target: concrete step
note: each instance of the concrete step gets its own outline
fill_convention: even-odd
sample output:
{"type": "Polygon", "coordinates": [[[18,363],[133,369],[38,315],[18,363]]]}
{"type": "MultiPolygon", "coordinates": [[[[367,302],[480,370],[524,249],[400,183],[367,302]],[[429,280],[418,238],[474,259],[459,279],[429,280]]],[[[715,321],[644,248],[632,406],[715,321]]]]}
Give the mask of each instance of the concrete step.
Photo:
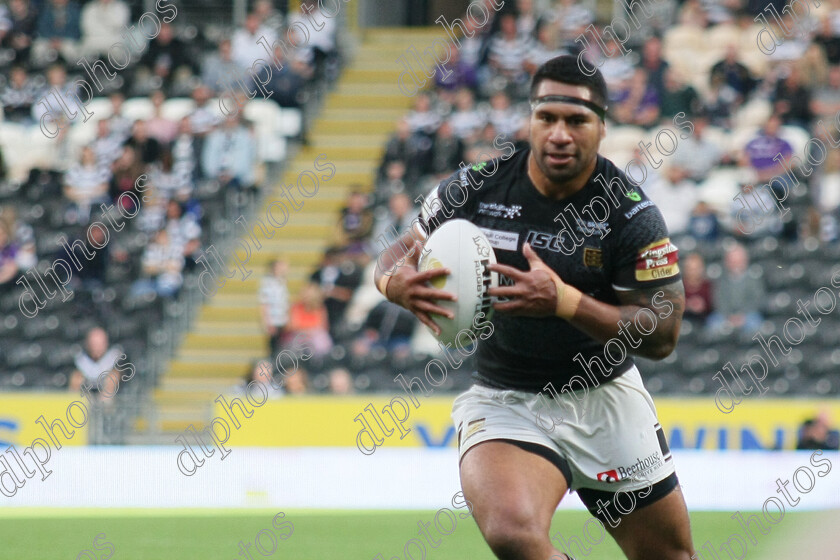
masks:
{"type": "Polygon", "coordinates": [[[318,119],[316,126],[322,123],[334,122],[340,122],[346,120],[361,120],[367,122],[393,122],[405,115],[405,109],[401,107],[399,108],[375,108],[371,109],[325,108],[322,114],[322,119],[318,119]]]}
{"type": "Polygon", "coordinates": [[[205,350],[221,352],[227,350],[231,350],[237,352],[241,351],[256,352],[262,353],[268,351],[267,340],[265,336],[257,336],[246,334],[201,334],[192,332],[187,335],[181,347],[184,352],[196,350],[197,351],[205,350]]]}
{"type": "MultiPolygon", "coordinates": [[[[265,336],[259,323],[255,321],[228,321],[222,322],[200,321],[193,326],[192,332],[205,335],[218,335],[230,333],[250,335],[256,337],[263,337],[265,336]]],[[[214,302],[228,295],[219,293],[211,300],[214,302]]],[[[239,294],[230,294],[239,297],[239,294]]]]}
{"type": "Polygon", "coordinates": [[[330,153],[334,147],[343,148],[349,147],[358,148],[368,148],[372,151],[383,149],[390,135],[386,133],[368,133],[359,131],[359,133],[354,135],[342,134],[317,134],[313,133],[311,136],[313,143],[317,145],[327,153],[330,153]]]}
{"type": "Polygon", "coordinates": [[[357,135],[368,134],[385,135],[385,141],[392,134],[396,127],[395,120],[388,119],[376,120],[372,120],[358,119],[352,120],[348,118],[347,120],[324,122],[313,127],[312,132],[313,137],[323,134],[336,135],[357,135]]]}
{"type": "Polygon", "coordinates": [[[400,108],[406,110],[412,105],[413,99],[401,94],[397,95],[381,94],[373,90],[366,94],[355,94],[351,95],[334,93],[329,94],[326,102],[326,106],[333,109],[342,108],[346,109],[359,108],[373,108],[382,107],[391,109],[400,108]]]}

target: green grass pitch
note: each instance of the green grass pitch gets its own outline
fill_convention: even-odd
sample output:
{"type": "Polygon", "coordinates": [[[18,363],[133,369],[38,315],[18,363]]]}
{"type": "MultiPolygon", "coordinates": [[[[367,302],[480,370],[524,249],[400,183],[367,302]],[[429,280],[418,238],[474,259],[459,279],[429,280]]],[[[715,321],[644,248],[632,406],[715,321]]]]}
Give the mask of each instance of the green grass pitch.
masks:
{"type": "MultiPolygon", "coordinates": [[[[260,530],[282,533],[273,529],[271,523],[278,510],[153,510],[76,509],[70,510],[1,508],[0,513],[0,560],[103,559],[108,550],[93,550],[93,539],[101,532],[107,536],[97,541],[101,549],[106,541],[114,546],[113,560],[239,560],[239,541],[252,542],[260,530]],[[93,555],[79,554],[89,549],[93,555]]],[[[251,547],[252,557],[298,560],[370,560],[380,553],[383,559],[404,558],[403,547],[408,540],[418,536],[418,521],[433,522],[434,511],[361,511],[285,510],[285,520],[294,523],[294,533],[286,540],[279,540],[275,553],[265,556],[251,547]]],[[[437,549],[427,548],[427,560],[477,560],[494,558],[483,541],[473,519],[459,519],[454,532],[446,537],[438,535],[432,523],[431,533],[442,541],[437,549]]],[[[698,546],[708,540],[718,546],[740,527],[727,513],[696,512],[691,515],[694,539],[698,546]]],[[[757,548],[750,547],[750,557],[761,558],[760,550],[772,549],[774,541],[792,537],[819,513],[790,513],[771,533],[760,538],[757,548]]],[[[560,530],[580,535],[583,523],[589,516],[583,512],[559,512],[555,515],[552,532],[560,530]]],[[[623,558],[617,546],[608,537],[585,557],[589,560],[617,560],[623,558]]],[[[261,543],[270,550],[271,540],[264,536],[261,543]]],[[[416,549],[411,549],[416,560],[422,557],[416,549]]]]}

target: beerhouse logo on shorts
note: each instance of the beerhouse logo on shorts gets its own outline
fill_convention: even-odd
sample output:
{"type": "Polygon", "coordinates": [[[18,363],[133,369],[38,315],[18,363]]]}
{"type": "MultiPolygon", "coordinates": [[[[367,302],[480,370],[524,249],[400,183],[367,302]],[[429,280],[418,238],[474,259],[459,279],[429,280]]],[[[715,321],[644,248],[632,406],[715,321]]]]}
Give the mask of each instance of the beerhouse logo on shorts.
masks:
{"type": "Polygon", "coordinates": [[[603,482],[611,483],[620,481],[631,477],[635,475],[644,476],[662,465],[663,461],[659,452],[655,452],[644,459],[637,458],[637,461],[629,466],[625,467],[620,466],[613,470],[602,472],[597,474],[597,480],[603,482]]]}
{"type": "Polygon", "coordinates": [[[665,238],[654,242],[642,248],[637,255],[635,277],[637,281],[646,281],[675,276],[679,271],[677,260],[678,250],[675,245],[671,243],[669,238],[665,238]]]}

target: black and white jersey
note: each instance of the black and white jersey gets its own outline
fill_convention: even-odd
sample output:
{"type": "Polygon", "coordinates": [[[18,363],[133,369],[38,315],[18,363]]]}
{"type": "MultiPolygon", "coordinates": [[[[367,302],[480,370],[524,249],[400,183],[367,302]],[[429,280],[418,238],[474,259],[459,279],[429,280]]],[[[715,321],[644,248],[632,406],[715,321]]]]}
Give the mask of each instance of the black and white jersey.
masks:
{"type": "MultiPolygon", "coordinates": [[[[447,219],[464,218],[475,224],[484,231],[495,251],[497,262],[524,270],[530,268],[521,250],[527,241],[539,256],[564,282],[601,301],[615,305],[620,304],[616,293],[622,290],[647,289],[671,283],[680,279],[676,247],[670,242],[664,220],[655,205],[613,163],[599,155],[594,172],[584,187],[570,197],[560,200],[547,199],[535,187],[526,173],[530,149],[524,149],[460,170],[442,182],[425,202],[426,226],[430,234],[447,219]]],[[[579,376],[594,386],[584,368],[596,356],[609,371],[603,374],[595,367],[594,373],[600,383],[620,376],[634,364],[629,354],[621,358],[619,349],[611,349],[612,362],[605,360],[603,344],[560,318],[516,317],[496,311],[492,317],[494,334],[480,343],[477,352],[477,380],[483,384],[497,387],[539,392],[551,381],[558,390],[574,376],[579,376]]],[[[664,317],[671,302],[655,300],[652,304],[664,317]]],[[[499,283],[510,284],[510,280],[502,276],[499,283]]]]}

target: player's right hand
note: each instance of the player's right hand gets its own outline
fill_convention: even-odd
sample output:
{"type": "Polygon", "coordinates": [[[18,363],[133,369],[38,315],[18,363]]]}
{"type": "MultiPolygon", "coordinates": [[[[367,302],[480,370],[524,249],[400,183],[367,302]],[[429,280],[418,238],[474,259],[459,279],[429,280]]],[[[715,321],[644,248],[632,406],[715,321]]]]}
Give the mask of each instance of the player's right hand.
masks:
{"type": "Polygon", "coordinates": [[[432,318],[430,314],[438,314],[450,318],[454,318],[453,312],[440,306],[436,302],[440,300],[456,301],[456,297],[453,293],[431,287],[429,284],[431,280],[452,273],[448,268],[436,268],[421,272],[410,266],[400,266],[392,275],[386,287],[386,298],[410,311],[425,325],[432,329],[436,336],[442,331],[432,318]]]}

